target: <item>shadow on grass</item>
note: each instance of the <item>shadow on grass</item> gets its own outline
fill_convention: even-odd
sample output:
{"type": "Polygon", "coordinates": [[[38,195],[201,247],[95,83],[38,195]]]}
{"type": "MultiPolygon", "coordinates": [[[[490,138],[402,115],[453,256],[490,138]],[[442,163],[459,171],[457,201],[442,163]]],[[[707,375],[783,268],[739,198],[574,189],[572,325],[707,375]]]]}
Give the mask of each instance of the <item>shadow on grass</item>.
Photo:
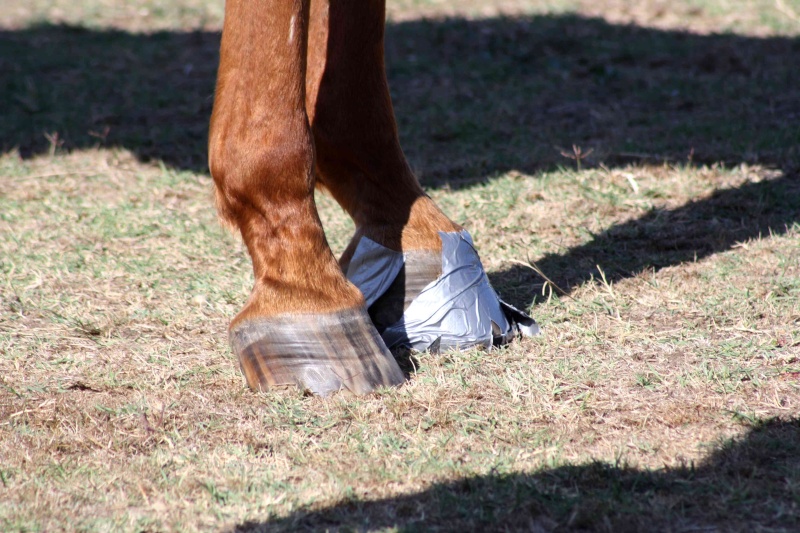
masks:
{"type": "MultiPolygon", "coordinates": [[[[783,178],[718,192],[714,197],[671,210],[657,210],[639,219],[612,227],[585,245],[538,260],[539,268],[568,291],[595,275],[599,263],[612,281],[643,271],[704,257],[769,231],[782,232],[800,217],[800,68],[800,39],[787,37],[758,38],[734,35],[704,35],[610,24],[600,19],[560,15],[473,20],[455,19],[399,22],[387,24],[387,65],[403,146],[426,187],[466,187],[511,169],[532,172],[571,162],[560,153],[573,145],[593,151],[588,162],[611,166],[643,161],[758,163],[783,171],[783,178]]],[[[17,148],[24,157],[55,150],[103,146],[127,148],[143,160],[159,160],[176,168],[205,173],[207,126],[212,104],[220,34],[205,32],[162,32],[143,34],[47,25],[0,33],[0,151],[17,148]]],[[[490,276],[502,295],[518,306],[526,309],[544,280],[521,266],[490,276]]]]}
{"type": "MultiPolygon", "coordinates": [[[[387,64],[403,144],[425,186],[466,186],[511,169],[529,172],[571,162],[559,153],[575,144],[594,151],[588,162],[612,165],[640,160],[713,161],[762,163],[786,170],[797,167],[800,154],[800,69],[796,68],[800,39],[784,37],[760,38],[731,35],[703,35],[610,24],[600,19],[561,15],[477,20],[449,19],[389,23],[387,27],[387,64]]],[[[206,32],[160,32],[144,34],[44,25],[26,29],[0,31],[0,151],[18,148],[24,157],[53,150],[115,145],[131,150],[144,160],[157,159],[177,168],[206,171],[206,140],[218,55],[219,34],[206,32]]]]}
{"type": "Polygon", "coordinates": [[[786,421],[772,420],[755,425],[743,439],[722,445],[700,464],[655,471],[598,463],[545,469],[536,473],[477,476],[433,485],[423,492],[373,501],[353,500],[318,510],[300,510],[287,517],[239,525],[235,531],[281,531],[372,530],[392,527],[404,531],[657,531],[797,531],[800,526],[800,419],[786,421]]]}
{"type": "MultiPolygon", "coordinates": [[[[795,174],[748,184],[735,188],[717,190],[710,198],[690,202],[675,209],[656,209],[637,219],[615,225],[596,236],[586,244],[571,248],[561,253],[549,254],[535,261],[538,268],[562,289],[568,293],[590,279],[599,277],[598,265],[602,268],[608,281],[615,282],[649,269],[657,270],[664,267],[701,259],[730,249],[738,243],[762,236],[781,235],[795,224],[800,224],[800,175],[795,174]]],[[[488,273],[492,284],[504,298],[517,307],[525,309],[532,305],[531,295],[540,294],[545,280],[528,267],[514,265],[506,270],[488,273]]]]}

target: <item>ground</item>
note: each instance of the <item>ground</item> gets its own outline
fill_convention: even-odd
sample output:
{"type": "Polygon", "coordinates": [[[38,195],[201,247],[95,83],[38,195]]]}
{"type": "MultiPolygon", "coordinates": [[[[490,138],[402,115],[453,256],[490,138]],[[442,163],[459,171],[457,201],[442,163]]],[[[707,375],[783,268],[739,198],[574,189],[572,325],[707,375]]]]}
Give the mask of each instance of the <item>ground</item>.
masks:
{"type": "MultiPolygon", "coordinates": [[[[223,7],[223,0],[6,0],[0,17],[0,298],[0,529],[7,531],[66,530],[273,530],[794,531],[800,529],[800,74],[800,3],[796,0],[658,0],[398,1],[388,5],[387,64],[403,145],[424,186],[452,217],[470,229],[497,292],[538,318],[544,335],[497,350],[426,354],[404,361],[409,383],[365,398],[313,398],[291,389],[254,393],[246,388],[226,341],[227,322],[242,306],[253,280],[241,240],[222,229],[214,213],[205,149],[223,7]]],[[[353,226],[331,198],[317,198],[333,251],[343,250],[353,226]]]]}

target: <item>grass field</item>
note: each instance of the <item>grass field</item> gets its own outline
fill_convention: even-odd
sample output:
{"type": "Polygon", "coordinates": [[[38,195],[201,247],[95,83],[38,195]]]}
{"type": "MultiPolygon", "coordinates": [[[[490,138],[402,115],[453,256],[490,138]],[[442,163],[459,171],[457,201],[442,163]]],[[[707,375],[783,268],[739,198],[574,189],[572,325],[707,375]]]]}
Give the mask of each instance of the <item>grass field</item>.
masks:
{"type": "MultiPolygon", "coordinates": [[[[221,228],[214,213],[205,149],[223,7],[223,0],[4,0],[0,22],[0,531],[341,530],[456,531],[800,531],[800,0],[493,0],[401,0],[388,6],[387,66],[404,147],[424,186],[452,217],[469,228],[499,294],[537,317],[545,334],[496,351],[419,354],[407,384],[369,397],[319,399],[291,391],[249,392],[225,340],[228,321],[241,307],[253,282],[249,260],[239,240],[221,228]]],[[[353,225],[330,198],[318,197],[320,212],[334,252],[343,250],[353,225]]]]}

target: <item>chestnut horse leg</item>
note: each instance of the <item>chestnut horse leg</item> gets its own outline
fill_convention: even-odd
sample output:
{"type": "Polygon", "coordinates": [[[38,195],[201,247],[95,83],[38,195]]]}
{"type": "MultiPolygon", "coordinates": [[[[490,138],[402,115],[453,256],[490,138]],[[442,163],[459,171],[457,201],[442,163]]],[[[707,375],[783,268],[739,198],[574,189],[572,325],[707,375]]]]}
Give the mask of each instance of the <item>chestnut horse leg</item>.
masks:
{"type": "Polygon", "coordinates": [[[415,296],[441,273],[441,239],[438,232],[453,232],[461,229],[446,217],[425,193],[411,170],[401,149],[384,67],[385,2],[381,0],[313,0],[309,36],[306,104],[317,150],[318,185],[326,188],[355,221],[357,231],[339,261],[345,273],[362,236],[393,250],[415,255],[415,260],[405,263],[402,275],[387,293],[387,297],[369,310],[378,330],[398,320],[415,296]]]}
{"type": "Polygon", "coordinates": [[[244,308],[231,323],[230,340],[249,385],[255,389],[278,385],[296,385],[322,395],[344,388],[359,393],[402,382],[402,374],[370,322],[361,293],[345,279],[326,242],[314,201],[314,147],[305,108],[305,76],[308,32],[309,0],[227,0],[217,85],[210,129],[209,150],[210,167],[215,183],[218,209],[222,219],[239,230],[253,262],[255,285],[244,308]]]}
{"type": "Polygon", "coordinates": [[[356,235],[341,260],[345,268],[362,234],[394,250],[441,250],[441,244],[437,231],[455,231],[460,229],[447,218],[424,192],[412,172],[401,149],[384,67],[385,0],[312,0],[309,35],[306,104],[317,150],[318,184],[326,188],[356,222],[356,235]]]}
{"type": "MultiPolygon", "coordinates": [[[[412,345],[417,349],[439,345],[453,347],[506,341],[513,334],[474,250],[458,225],[449,220],[424,192],[409,166],[401,149],[384,67],[385,0],[312,0],[309,34],[306,105],[317,151],[318,180],[354,219],[357,231],[339,262],[345,272],[364,237],[390,250],[403,253],[403,266],[394,282],[369,308],[371,318],[391,349],[410,341],[411,337],[402,338],[414,328],[408,324],[425,324],[416,330],[426,330],[412,345]],[[481,316],[472,325],[457,324],[458,331],[451,329],[458,320],[448,322],[441,314],[425,323],[410,315],[409,307],[422,290],[443,275],[443,234],[449,234],[448,243],[459,241],[462,263],[455,268],[470,272],[470,286],[462,285],[462,281],[442,281],[455,301],[459,293],[472,294],[454,303],[454,314],[481,316]]],[[[449,301],[426,297],[426,307],[444,309],[449,301]]]]}

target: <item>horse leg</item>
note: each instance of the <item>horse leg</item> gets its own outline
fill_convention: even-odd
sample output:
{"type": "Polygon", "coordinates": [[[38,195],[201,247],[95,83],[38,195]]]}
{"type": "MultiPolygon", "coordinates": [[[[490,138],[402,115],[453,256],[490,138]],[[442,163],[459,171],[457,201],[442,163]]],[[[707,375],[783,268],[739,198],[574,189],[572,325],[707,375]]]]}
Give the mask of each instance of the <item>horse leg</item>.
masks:
{"type": "Polygon", "coordinates": [[[359,393],[402,382],[403,376],[369,320],[361,293],[346,280],[329,248],[314,203],[314,148],[305,108],[305,76],[308,30],[309,0],[227,0],[222,38],[219,70],[209,138],[209,164],[214,179],[218,210],[222,219],[239,230],[252,260],[255,283],[246,305],[231,323],[230,340],[248,384],[255,389],[279,385],[296,385],[322,395],[344,388],[359,393]]]}
{"type": "MultiPolygon", "coordinates": [[[[403,263],[395,281],[371,303],[369,314],[391,348],[404,343],[418,349],[443,338],[445,346],[480,344],[490,345],[495,336],[505,340],[510,329],[466,233],[446,216],[424,192],[409,166],[401,149],[384,67],[385,0],[313,0],[311,8],[307,73],[306,105],[317,151],[318,184],[327,189],[355,221],[357,231],[339,262],[351,278],[351,261],[365,238],[389,250],[403,253],[394,260],[403,263]],[[442,253],[468,263],[472,293],[459,296],[467,281],[442,281],[452,287],[434,296],[430,291],[423,297],[438,307],[443,299],[461,298],[446,304],[457,307],[455,314],[481,316],[471,324],[444,315],[422,319],[412,306],[414,301],[428,285],[447,275],[442,253]],[[407,325],[414,321],[427,332],[418,339],[402,338],[408,331],[407,325]],[[443,250],[443,242],[447,242],[451,249],[443,250]]],[[[376,272],[386,267],[376,265],[372,270],[376,272]]],[[[454,265],[464,273],[463,265],[454,265]]]]}
{"type": "Polygon", "coordinates": [[[306,105],[317,149],[318,184],[327,189],[355,221],[358,233],[342,258],[345,267],[361,235],[367,235],[394,249],[438,249],[441,245],[436,231],[453,231],[458,229],[425,194],[411,170],[400,147],[395,119],[385,74],[383,47],[385,9],[383,0],[313,0],[312,5],[308,56],[306,105]]]}

